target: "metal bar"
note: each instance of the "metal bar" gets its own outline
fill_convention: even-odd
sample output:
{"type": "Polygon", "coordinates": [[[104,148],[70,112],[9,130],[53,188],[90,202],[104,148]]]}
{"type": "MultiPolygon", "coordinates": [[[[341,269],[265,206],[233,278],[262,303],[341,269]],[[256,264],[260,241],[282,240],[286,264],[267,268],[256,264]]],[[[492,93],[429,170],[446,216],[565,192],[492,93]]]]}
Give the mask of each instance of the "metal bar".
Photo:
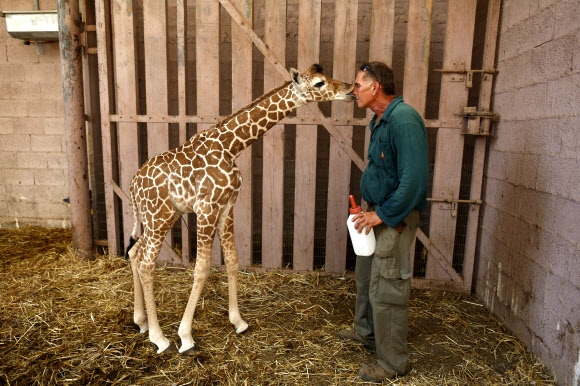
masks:
{"type": "Polygon", "coordinates": [[[456,199],[436,198],[427,198],[427,201],[435,202],[454,203],[465,203],[477,205],[482,205],[483,201],[479,199],[475,200],[462,200],[456,199]]]}
{"type": "MultiPolygon", "coordinates": [[[[179,116],[155,114],[142,115],[124,114],[113,114],[108,116],[111,122],[143,122],[150,123],[154,122],[171,123],[207,123],[214,124],[228,118],[225,116],[203,116],[199,115],[193,116],[179,116]]],[[[425,124],[427,128],[438,128],[442,127],[454,129],[462,129],[461,123],[461,118],[443,120],[435,119],[426,119],[425,124]]],[[[331,117],[327,118],[335,126],[368,126],[371,118],[351,118],[331,117]]],[[[316,117],[310,116],[299,116],[295,117],[286,117],[279,122],[280,124],[323,125],[323,121],[316,117]]],[[[185,142],[185,140],[180,137],[180,141],[185,142]]]]}
{"type": "Polygon", "coordinates": [[[472,73],[480,73],[493,74],[499,72],[497,69],[493,68],[491,69],[471,70],[451,69],[434,69],[433,71],[442,73],[446,73],[463,74],[471,72],[472,73]]]}
{"type": "Polygon", "coordinates": [[[92,235],[88,170],[87,143],[85,124],[85,114],[82,63],[82,49],[80,44],[81,22],[78,0],[58,0],[58,6],[60,54],[61,59],[64,109],[64,118],[68,167],[68,180],[70,199],[73,248],[78,252],[83,259],[93,259],[93,239],[92,235]]]}

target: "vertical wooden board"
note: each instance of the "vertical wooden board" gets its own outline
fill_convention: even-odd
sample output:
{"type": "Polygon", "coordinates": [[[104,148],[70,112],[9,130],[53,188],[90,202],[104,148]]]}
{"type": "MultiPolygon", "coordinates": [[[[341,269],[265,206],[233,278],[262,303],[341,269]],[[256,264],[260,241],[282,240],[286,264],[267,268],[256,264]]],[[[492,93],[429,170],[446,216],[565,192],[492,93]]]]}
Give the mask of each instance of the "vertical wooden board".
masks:
{"type": "MultiPolygon", "coordinates": [[[[168,111],[167,80],[167,38],[166,1],[144,1],[143,6],[144,33],[145,71],[146,99],[147,114],[156,114],[167,115],[168,111]]],[[[147,123],[147,137],[148,157],[150,158],[169,149],[169,139],[168,124],[162,123],[147,123]]],[[[177,264],[182,261],[173,261],[174,255],[167,255],[166,249],[162,249],[158,258],[159,263],[169,262],[177,264]]],[[[172,231],[170,230],[164,239],[167,244],[172,245],[172,231]]]]}
{"type": "MultiPolygon", "coordinates": [[[[418,111],[424,119],[425,116],[427,93],[429,66],[433,0],[410,0],[409,5],[404,74],[403,91],[404,100],[418,111]]],[[[413,272],[414,261],[415,241],[411,245],[410,252],[410,262],[411,272],[413,272]]]]}
{"type": "MultiPolygon", "coordinates": [[[[218,1],[214,0],[196,0],[196,64],[197,90],[197,114],[201,116],[219,116],[219,16],[220,6],[218,1]]],[[[216,236],[214,243],[212,258],[212,264],[217,265],[221,265],[221,252],[218,239],[216,236]]],[[[198,124],[197,128],[198,132],[209,128],[212,124],[198,124]]]]}
{"type": "Polygon", "coordinates": [[[390,66],[392,65],[392,59],[394,42],[395,0],[373,0],[370,39],[369,61],[381,61],[390,66]]]}
{"type": "MultiPolygon", "coordinates": [[[[135,115],[137,111],[137,84],[135,64],[135,33],[132,4],[122,0],[112,0],[113,43],[117,113],[121,115],[135,115]]],[[[131,178],[139,167],[139,137],[136,123],[118,123],[118,138],[119,169],[120,187],[128,196],[131,178]]],[[[122,207],[124,237],[127,242],[132,232],[134,221],[130,204],[123,200],[122,207]]]]}
{"type": "MultiPolygon", "coordinates": [[[[263,136],[263,191],[262,214],[262,266],[266,268],[280,268],[282,264],[283,250],[283,230],[284,146],[284,125],[275,125],[263,136]]],[[[266,0],[265,9],[265,34],[264,41],[272,51],[279,63],[285,63],[286,33],[286,1],[266,0]]],[[[265,93],[280,85],[283,81],[277,71],[268,61],[264,63],[264,89],[265,93]]]]}
{"type": "MultiPolygon", "coordinates": [[[[329,174],[326,243],[326,254],[325,271],[330,272],[343,273],[346,268],[346,250],[348,233],[346,224],[349,204],[351,160],[340,148],[335,141],[331,139],[329,155],[329,174]]],[[[357,18],[358,1],[348,0],[337,0],[335,11],[333,74],[334,79],[345,80],[352,77],[356,56],[352,53],[356,52],[357,18]]],[[[332,116],[344,118],[353,116],[354,104],[336,100],[332,105],[332,116]]],[[[343,126],[338,129],[346,140],[352,145],[353,130],[351,126],[343,126]]]]}
{"type": "MultiPolygon", "coordinates": [[[[168,111],[167,80],[167,47],[166,42],[167,36],[166,32],[167,28],[166,17],[166,2],[159,0],[152,0],[143,2],[144,36],[145,66],[146,101],[147,114],[155,114],[166,115],[168,111]]],[[[148,123],[147,127],[148,147],[148,154],[149,158],[169,149],[169,144],[168,125],[164,123],[148,123]]]]}
{"type": "MultiPolygon", "coordinates": [[[[177,43],[177,55],[178,99],[179,125],[179,143],[182,144],[187,140],[186,108],[186,41],[185,37],[186,31],[186,8],[185,0],[177,0],[176,19],[177,35],[176,39],[177,43]]],[[[191,246],[190,244],[189,215],[184,215],[181,217],[182,223],[182,228],[181,232],[182,242],[181,248],[182,248],[181,264],[186,266],[189,265],[191,246]]]]}
{"type": "MultiPolygon", "coordinates": [[[[477,232],[480,210],[480,206],[475,205],[469,212],[466,232],[465,251],[465,258],[463,267],[464,279],[464,289],[469,292],[471,289],[475,253],[477,238],[477,232]]],[[[500,0],[490,0],[488,5],[487,22],[483,56],[483,70],[490,69],[495,66],[495,58],[501,2],[500,0]]],[[[470,197],[471,200],[479,200],[481,196],[487,137],[481,136],[476,138],[473,158],[472,175],[470,197]]],[[[483,74],[481,84],[479,99],[479,111],[489,110],[491,105],[491,95],[493,79],[493,74],[483,74]]],[[[483,120],[482,125],[482,132],[489,132],[489,120],[483,120]]]]}
{"type": "Polygon", "coordinates": [[[406,50],[404,74],[403,93],[405,102],[412,106],[424,117],[425,113],[429,66],[430,40],[431,32],[433,0],[410,0],[409,5],[409,12],[407,30],[406,50]]]}
{"type": "MultiPolygon", "coordinates": [[[[385,63],[389,66],[392,66],[392,61],[394,42],[395,10],[395,0],[373,0],[369,49],[369,61],[381,61],[385,63]]],[[[370,130],[365,130],[365,150],[364,159],[366,160],[368,156],[368,147],[370,140],[370,130]]],[[[367,109],[366,116],[370,120],[374,114],[370,109],[367,109]]]]}
{"type": "Polygon", "coordinates": [[[106,223],[107,223],[107,242],[110,254],[115,255],[121,255],[122,253],[120,240],[118,207],[112,185],[115,175],[112,164],[112,134],[110,116],[110,107],[109,103],[110,91],[109,84],[110,78],[108,69],[109,67],[108,52],[109,30],[106,18],[109,8],[109,1],[100,1],[95,3],[98,61],[99,83],[100,102],[101,122],[101,131],[103,150],[103,168],[105,191],[106,223]]]}
{"type": "MultiPolygon", "coordinates": [[[[317,146],[317,127],[312,125],[296,125],[295,188],[294,226],[293,247],[293,269],[298,270],[313,270],[315,222],[317,146]]],[[[319,62],[321,15],[321,1],[314,1],[300,0],[299,5],[298,53],[297,67],[299,71],[303,71],[314,63],[319,62]]],[[[305,108],[299,108],[296,116],[312,116],[309,110],[305,108]]]]}
{"type": "MultiPolygon", "coordinates": [[[[444,52],[443,69],[470,70],[477,0],[449,0],[444,52]]],[[[438,129],[432,194],[433,198],[459,199],[464,139],[459,128],[443,128],[438,129]]],[[[430,220],[430,239],[450,262],[452,262],[456,225],[456,217],[452,217],[448,205],[432,204],[430,220]]],[[[440,121],[450,120],[462,113],[462,109],[467,105],[468,91],[465,82],[458,82],[451,80],[458,75],[449,73],[442,73],[442,79],[439,116],[440,121]]],[[[426,279],[438,279],[445,280],[447,276],[434,259],[428,257],[426,271],[426,279]]]]}
{"type": "MultiPolygon", "coordinates": [[[[249,267],[252,262],[252,187],[252,151],[248,149],[237,158],[236,163],[240,171],[243,181],[234,209],[235,241],[238,253],[238,259],[240,267],[249,267]]],[[[232,111],[236,111],[252,101],[252,77],[247,74],[252,74],[252,42],[234,21],[232,21],[232,89],[237,91],[232,94],[232,111]]],[[[232,4],[243,16],[247,24],[251,27],[253,20],[253,0],[231,0],[232,4]]]]}

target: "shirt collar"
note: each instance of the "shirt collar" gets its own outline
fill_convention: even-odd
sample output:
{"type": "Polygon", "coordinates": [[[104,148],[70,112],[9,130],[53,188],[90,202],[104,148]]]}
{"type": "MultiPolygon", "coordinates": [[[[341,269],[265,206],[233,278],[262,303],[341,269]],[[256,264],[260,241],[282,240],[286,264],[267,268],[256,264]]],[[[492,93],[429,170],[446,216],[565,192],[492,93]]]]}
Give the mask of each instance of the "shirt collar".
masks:
{"type": "Polygon", "coordinates": [[[402,96],[398,96],[391,102],[383,114],[381,118],[377,120],[378,117],[376,113],[372,118],[369,126],[372,132],[374,130],[376,123],[380,124],[381,122],[382,121],[386,123],[392,112],[396,106],[400,103],[404,101],[402,96]]]}

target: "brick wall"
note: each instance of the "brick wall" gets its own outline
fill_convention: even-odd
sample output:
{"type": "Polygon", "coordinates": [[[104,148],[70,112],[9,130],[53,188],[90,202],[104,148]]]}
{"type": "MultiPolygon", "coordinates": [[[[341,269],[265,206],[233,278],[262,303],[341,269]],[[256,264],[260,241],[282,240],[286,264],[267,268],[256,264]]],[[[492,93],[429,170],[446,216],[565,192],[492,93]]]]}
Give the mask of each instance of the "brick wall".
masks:
{"type": "Polygon", "coordinates": [[[503,2],[498,51],[498,74],[495,86],[494,109],[501,117],[490,143],[486,170],[485,203],[481,221],[475,289],[481,300],[556,374],[559,384],[579,386],[580,382],[580,43],[580,4],[578,0],[556,1],[527,1],[507,0],[503,2]]]}
{"type": "MultiPolygon", "coordinates": [[[[25,45],[23,40],[14,39],[7,33],[5,19],[0,17],[0,227],[20,226],[28,224],[39,224],[47,226],[69,226],[69,208],[62,201],[68,196],[67,175],[67,165],[64,132],[61,74],[58,41],[40,44],[38,55],[34,44],[25,45]]],[[[0,10],[32,10],[33,1],[0,0],[0,10]]],[[[56,1],[40,1],[40,9],[56,9],[56,1]]]]}

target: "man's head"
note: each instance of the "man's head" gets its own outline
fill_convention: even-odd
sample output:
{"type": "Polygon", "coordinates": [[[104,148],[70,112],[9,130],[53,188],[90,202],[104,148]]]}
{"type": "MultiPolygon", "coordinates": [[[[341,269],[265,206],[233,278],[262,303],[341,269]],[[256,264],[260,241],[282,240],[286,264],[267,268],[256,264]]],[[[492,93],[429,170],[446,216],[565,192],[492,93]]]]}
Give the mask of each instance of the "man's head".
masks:
{"type": "Polygon", "coordinates": [[[355,86],[353,93],[356,97],[357,102],[359,107],[363,108],[372,107],[372,102],[377,99],[381,99],[385,97],[391,97],[395,95],[394,77],[391,68],[381,62],[369,62],[360,66],[355,79],[355,86]]]}

